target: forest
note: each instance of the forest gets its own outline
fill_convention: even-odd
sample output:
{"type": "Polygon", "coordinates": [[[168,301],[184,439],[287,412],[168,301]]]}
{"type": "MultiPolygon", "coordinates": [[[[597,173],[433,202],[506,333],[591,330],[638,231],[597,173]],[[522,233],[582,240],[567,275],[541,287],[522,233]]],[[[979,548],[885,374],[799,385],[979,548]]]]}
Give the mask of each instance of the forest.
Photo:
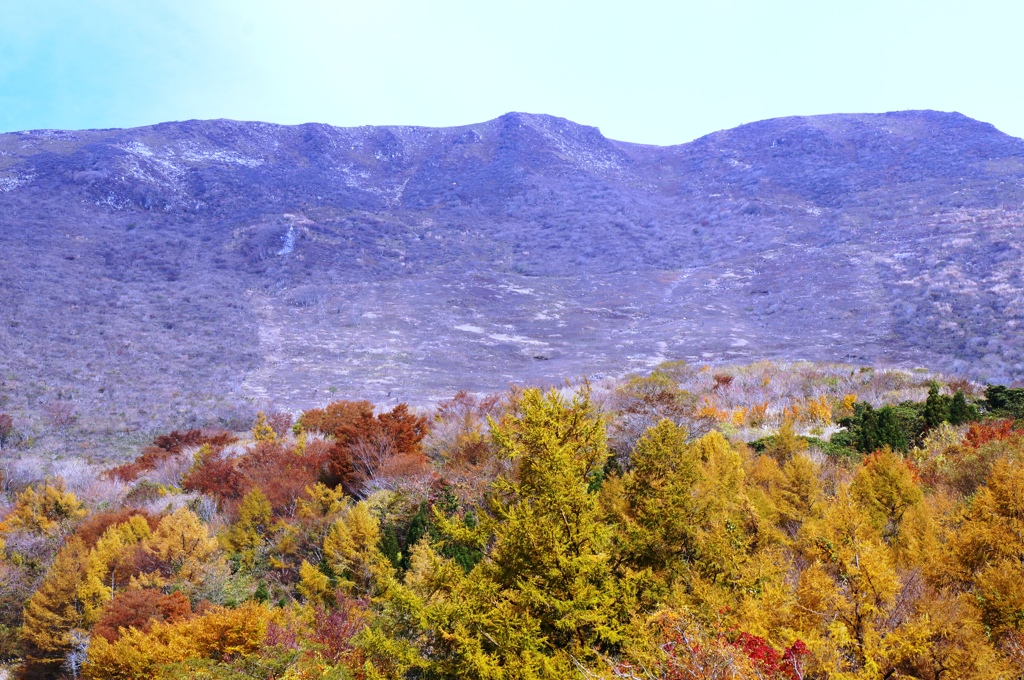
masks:
{"type": "Polygon", "coordinates": [[[977,383],[925,371],[801,363],[704,367],[675,361],[633,377],[546,387],[516,387],[490,396],[459,393],[429,409],[342,399],[299,413],[261,412],[248,432],[202,429],[162,433],[128,462],[93,473],[30,475],[31,451],[18,442],[16,420],[0,414],[0,470],[3,474],[0,568],[0,654],[13,678],[503,680],[543,678],[721,680],[1020,678],[1024,669],[1024,389],[977,383]]]}

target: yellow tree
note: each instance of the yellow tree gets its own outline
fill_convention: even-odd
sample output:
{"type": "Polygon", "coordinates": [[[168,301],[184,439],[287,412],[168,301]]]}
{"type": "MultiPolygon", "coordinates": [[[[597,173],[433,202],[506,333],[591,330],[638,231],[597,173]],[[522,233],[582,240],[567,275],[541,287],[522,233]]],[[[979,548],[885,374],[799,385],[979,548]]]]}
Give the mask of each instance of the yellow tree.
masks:
{"type": "Polygon", "coordinates": [[[324,540],[339,517],[351,508],[351,501],[340,487],[332,489],[321,483],[317,483],[305,489],[303,494],[296,502],[295,521],[276,524],[275,541],[270,559],[271,566],[276,569],[294,569],[304,561],[319,565],[323,560],[323,548],[324,540]]]}
{"type": "Polygon", "coordinates": [[[801,533],[802,549],[811,562],[800,574],[797,592],[799,607],[795,623],[817,658],[821,671],[834,678],[870,677],[877,678],[890,677],[913,653],[912,641],[906,635],[910,630],[918,581],[912,572],[899,572],[892,548],[886,544],[875,517],[855,501],[849,487],[843,487],[821,519],[805,524],[801,533]]]}
{"type": "Polygon", "coordinates": [[[218,548],[216,539],[210,536],[207,525],[188,509],[183,507],[161,519],[155,531],[144,543],[145,548],[156,557],[171,566],[180,578],[191,580],[197,576],[203,563],[214,555],[218,548]]]}
{"type": "Polygon", "coordinates": [[[10,533],[16,531],[24,531],[49,536],[53,536],[67,530],[74,521],[88,514],[83,505],[73,493],[66,491],[63,480],[59,479],[55,482],[43,484],[40,488],[27,487],[18,497],[13,510],[0,525],[0,533],[10,533]]]}
{"type": "MultiPolygon", "coordinates": [[[[650,429],[639,439],[630,459],[630,470],[622,477],[621,490],[625,504],[619,518],[619,536],[626,542],[621,548],[635,565],[660,571],[678,568],[680,560],[693,560],[696,556],[698,530],[707,518],[707,501],[695,493],[703,474],[699,451],[686,445],[687,431],[666,418],[650,429]]],[[[618,489],[618,484],[609,483],[604,495],[606,504],[618,489]]]]}
{"type": "Polygon", "coordinates": [[[793,456],[806,451],[808,445],[805,439],[797,435],[793,419],[786,416],[766,452],[783,464],[793,456]]]}
{"type": "Polygon", "coordinates": [[[90,626],[98,620],[102,608],[113,596],[116,584],[113,580],[112,565],[128,551],[133,549],[142,541],[149,537],[151,532],[147,521],[141,515],[135,515],[126,522],[108,528],[97,542],[87,558],[85,574],[77,594],[83,608],[83,620],[86,626],[90,626]]]}
{"type": "Polygon", "coordinates": [[[306,602],[315,604],[330,605],[334,603],[334,592],[329,579],[324,573],[303,559],[299,571],[300,580],[296,589],[306,602]]]}
{"type": "Polygon", "coordinates": [[[851,489],[854,498],[870,515],[876,527],[882,532],[882,536],[888,541],[895,539],[899,533],[906,513],[922,501],[923,493],[905,459],[900,455],[887,448],[869,455],[857,469],[851,489]]]}
{"type": "Polygon", "coordinates": [[[992,644],[978,611],[969,594],[938,590],[926,586],[922,594],[913,604],[913,614],[902,624],[893,641],[894,655],[903,659],[898,668],[902,676],[931,679],[956,678],[964,680],[1000,680],[1004,678],[1019,677],[1021,668],[1014,672],[1008,661],[992,644]]]}
{"type": "Polygon", "coordinates": [[[985,486],[979,489],[955,526],[950,541],[950,558],[949,580],[967,587],[974,593],[982,611],[984,623],[998,636],[1024,628],[1024,467],[1004,459],[994,463],[985,486]]]}
{"type": "Polygon", "coordinates": [[[604,423],[584,390],[568,401],[555,391],[544,394],[534,388],[523,391],[508,414],[492,427],[492,439],[501,457],[516,465],[516,477],[501,478],[494,484],[497,496],[480,524],[485,545],[490,545],[486,560],[477,567],[483,590],[515,591],[514,603],[533,619],[552,650],[572,651],[584,657],[595,646],[616,641],[621,635],[609,561],[610,529],[601,520],[595,484],[607,459],[604,423]]]}
{"type": "Polygon", "coordinates": [[[509,411],[499,423],[492,423],[492,439],[501,458],[515,470],[494,483],[491,501],[476,522],[436,517],[448,539],[476,545],[485,551],[485,557],[467,575],[453,560],[442,557],[423,541],[412,552],[412,567],[404,584],[386,575],[381,580],[383,614],[364,642],[372,661],[395,665],[387,677],[400,677],[407,668],[421,677],[463,679],[565,678],[576,673],[574,662],[585,663],[599,650],[612,648],[621,641],[633,610],[629,592],[612,571],[610,563],[610,528],[602,520],[596,490],[607,455],[604,426],[585,390],[568,401],[555,391],[544,394],[534,388],[515,395],[509,411]]]}
{"type": "Polygon", "coordinates": [[[255,441],[259,442],[268,441],[275,441],[277,438],[277,434],[271,426],[265,413],[259,412],[251,432],[255,441]]]}
{"type": "Polygon", "coordinates": [[[265,545],[269,525],[272,515],[271,505],[262,490],[257,487],[248,493],[244,498],[239,510],[237,520],[228,531],[225,536],[226,547],[240,556],[241,564],[250,569],[255,565],[261,548],[265,545]]]}
{"type": "Polygon", "coordinates": [[[72,537],[58,553],[44,580],[26,604],[23,615],[22,635],[26,646],[26,659],[31,675],[46,677],[58,671],[73,644],[72,634],[83,626],[83,607],[78,595],[78,591],[85,577],[88,555],[88,550],[80,539],[72,537]]]}
{"type": "Polygon", "coordinates": [[[359,595],[369,594],[372,590],[374,575],[386,560],[377,548],[380,538],[380,531],[378,522],[371,514],[367,503],[364,501],[343,512],[341,517],[334,523],[324,540],[324,559],[338,578],[338,585],[349,593],[359,595]]]}
{"type": "MultiPolygon", "coordinates": [[[[895,677],[989,679],[1012,677],[1006,664],[991,643],[973,597],[954,589],[930,583],[926,575],[935,568],[922,562],[928,552],[906,551],[902,541],[887,540],[885,534],[891,523],[872,502],[860,504],[849,486],[841,487],[821,518],[808,521],[801,530],[801,550],[810,563],[800,574],[797,592],[799,603],[792,623],[814,652],[814,672],[832,678],[878,678],[895,677]]],[[[915,531],[934,531],[921,517],[914,516],[915,531]]]]}
{"type": "Polygon", "coordinates": [[[791,533],[795,534],[803,523],[820,515],[823,500],[821,486],[819,479],[819,466],[805,453],[798,453],[788,460],[782,469],[781,479],[773,491],[773,497],[780,515],[780,520],[791,533]]]}
{"type": "MultiPolygon", "coordinates": [[[[703,622],[728,624],[761,635],[771,630],[788,605],[780,577],[786,566],[770,522],[758,513],[771,514],[747,496],[743,455],[716,431],[687,443],[685,430],[664,419],[640,438],[632,454],[629,469],[620,480],[609,479],[602,492],[604,506],[616,528],[616,559],[620,572],[627,565],[637,573],[650,569],[664,591],[670,591],[675,605],[690,607],[703,622]]],[[[775,472],[768,477],[785,479],[773,458],[765,457],[762,462],[775,472]]],[[[654,592],[636,592],[645,598],[655,597],[654,592]]]]}

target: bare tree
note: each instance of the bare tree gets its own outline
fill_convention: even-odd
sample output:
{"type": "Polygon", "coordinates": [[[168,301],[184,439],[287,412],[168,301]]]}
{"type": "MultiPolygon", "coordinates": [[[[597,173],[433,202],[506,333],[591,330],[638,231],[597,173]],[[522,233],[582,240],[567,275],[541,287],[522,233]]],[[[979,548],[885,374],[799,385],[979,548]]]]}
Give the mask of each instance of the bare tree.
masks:
{"type": "Polygon", "coordinates": [[[14,431],[13,418],[7,414],[0,414],[0,450],[4,449],[13,439],[14,435],[14,431]]]}
{"type": "Polygon", "coordinates": [[[356,439],[349,448],[352,464],[358,478],[365,482],[375,477],[395,455],[396,451],[394,439],[386,434],[378,432],[356,439]]]}
{"type": "Polygon", "coordinates": [[[43,407],[44,414],[49,424],[60,433],[62,437],[66,437],[68,428],[78,419],[78,415],[71,402],[60,400],[54,400],[46,403],[43,407]]]}
{"type": "Polygon", "coordinates": [[[65,659],[64,667],[71,673],[73,680],[77,680],[82,666],[87,659],[87,652],[90,640],[90,636],[85,632],[76,628],[69,635],[72,646],[65,659]]]}

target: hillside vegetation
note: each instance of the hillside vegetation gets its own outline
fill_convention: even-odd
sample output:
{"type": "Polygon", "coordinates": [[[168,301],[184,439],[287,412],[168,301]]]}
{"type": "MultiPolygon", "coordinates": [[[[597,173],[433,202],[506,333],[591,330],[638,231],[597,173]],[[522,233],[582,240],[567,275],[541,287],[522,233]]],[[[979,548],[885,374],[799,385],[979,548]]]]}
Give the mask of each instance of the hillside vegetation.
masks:
{"type": "Polygon", "coordinates": [[[261,412],[245,433],[210,429],[166,432],[121,465],[104,467],[79,460],[43,461],[18,431],[18,420],[0,416],[4,502],[0,567],[0,652],[24,678],[346,678],[387,679],[653,678],[752,679],[1015,678],[1024,673],[1024,501],[1024,391],[917,372],[835,365],[763,363],[712,368],[676,362],[628,378],[566,385],[560,389],[517,388],[487,397],[460,393],[429,411],[341,399],[300,413],[261,412]]]}
{"type": "Polygon", "coordinates": [[[960,114],[912,110],[884,114],[799,117],[756,122],[676,146],[656,147],[609,140],[596,129],[551,116],[511,113],[483,123],[450,128],[286,126],[228,121],[187,121],[127,130],[37,131],[0,134],[0,406],[53,451],[123,452],[171,429],[244,426],[259,410],[298,409],[356,392],[380,404],[432,404],[460,390],[491,393],[513,381],[549,385],[565,376],[617,375],[650,368],[668,358],[719,363],[761,359],[833,361],[911,368],[922,365],[1003,384],[1024,377],[1022,210],[1024,203],[1024,142],[960,114]],[[51,409],[81,415],[67,426],[53,427],[51,409]]]}

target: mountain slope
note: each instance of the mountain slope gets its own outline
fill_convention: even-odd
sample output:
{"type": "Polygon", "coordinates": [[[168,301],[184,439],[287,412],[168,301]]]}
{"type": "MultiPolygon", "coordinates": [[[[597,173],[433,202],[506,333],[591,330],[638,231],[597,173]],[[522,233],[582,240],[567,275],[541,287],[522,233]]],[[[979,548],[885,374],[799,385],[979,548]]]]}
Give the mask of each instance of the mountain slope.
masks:
{"type": "Polygon", "coordinates": [[[553,117],[514,113],[482,124],[451,128],[289,126],[225,121],[193,121],[126,130],[38,131],[0,135],[0,367],[6,409],[34,418],[55,400],[71,401],[79,412],[96,414],[88,427],[111,432],[245,417],[253,403],[297,407],[344,395],[381,400],[428,401],[460,389],[497,390],[510,380],[540,381],[642,367],[670,357],[702,361],[776,357],[932,366],[1001,381],[1022,376],[1021,234],[1024,211],[1024,142],[958,114],[922,111],[767,120],[720,132],[677,147],[654,147],[607,140],[598,130],[553,117]]]}

